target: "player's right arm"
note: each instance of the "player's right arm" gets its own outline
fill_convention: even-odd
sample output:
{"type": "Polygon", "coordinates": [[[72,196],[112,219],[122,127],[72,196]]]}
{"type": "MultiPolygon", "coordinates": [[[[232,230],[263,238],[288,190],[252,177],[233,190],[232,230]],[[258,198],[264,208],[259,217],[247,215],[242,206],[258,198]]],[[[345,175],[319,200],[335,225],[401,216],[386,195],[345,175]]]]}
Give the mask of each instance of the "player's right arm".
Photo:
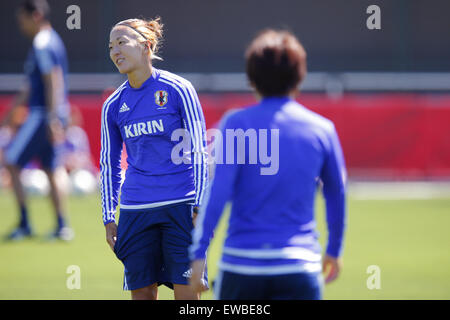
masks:
{"type": "Polygon", "coordinates": [[[117,226],[115,220],[116,206],[117,208],[120,187],[121,173],[121,154],[123,142],[116,120],[117,111],[115,102],[118,100],[121,91],[120,87],[116,92],[111,95],[105,102],[102,109],[101,124],[101,149],[100,158],[101,180],[102,217],[105,226],[107,242],[113,249],[117,233],[117,226]]]}
{"type": "Polygon", "coordinates": [[[12,104],[10,109],[1,121],[0,126],[7,126],[11,125],[11,119],[13,115],[16,108],[20,106],[27,105],[29,97],[30,91],[29,85],[27,81],[23,87],[16,96],[13,100],[12,104]]]}
{"type": "MultiPolygon", "coordinates": [[[[205,202],[200,209],[196,225],[192,234],[192,244],[189,249],[192,271],[190,282],[191,289],[195,292],[201,292],[207,289],[203,282],[202,274],[206,258],[206,252],[215,229],[223,213],[225,205],[231,198],[234,184],[238,174],[238,166],[234,160],[231,164],[225,163],[221,160],[227,159],[226,136],[225,134],[227,129],[234,129],[239,127],[233,122],[229,113],[221,121],[220,132],[222,138],[214,141],[214,150],[218,158],[213,170],[213,178],[205,196],[205,202]]],[[[237,155],[236,145],[233,144],[234,149],[232,154],[237,155]]]]}

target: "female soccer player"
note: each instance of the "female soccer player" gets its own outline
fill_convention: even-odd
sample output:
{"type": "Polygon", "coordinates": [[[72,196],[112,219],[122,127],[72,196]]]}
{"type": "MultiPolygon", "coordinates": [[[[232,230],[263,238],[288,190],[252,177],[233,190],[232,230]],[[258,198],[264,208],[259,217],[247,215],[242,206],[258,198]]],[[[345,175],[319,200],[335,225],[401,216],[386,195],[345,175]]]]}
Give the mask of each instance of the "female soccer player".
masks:
{"type": "MultiPolygon", "coordinates": [[[[337,277],[340,268],[345,217],[345,169],[342,151],[333,123],[301,105],[294,100],[300,83],[306,74],[306,53],[296,38],[291,33],[269,30],[260,34],[251,44],[246,53],[247,74],[250,82],[262,99],[257,105],[232,113],[222,120],[222,135],[229,134],[238,130],[259,132],[259,155],[263,146],[269,139],[270,150],[278,150],[272,153],[271,165],[278,170],[269,170],[261,161],[255,164],[230,162],[233,156],[228,157],[231,151],[242,150],[242,146],[230,145],[228,136],[219,140],[228,142],[215,149],[226,154],[227,164],[216,164],[214,176],[208,199],[200,211],[190,250],[193,262],[191,283],[194,291],[204,290],[201,275],[210,238],[227,201],[231,200],[232,206],[219,274],[216,283],[216,297],[220,299],[319,299],[321,295],[321,251],[315,230],[314,201],[319,178],[322,182],[326,204],[329,239],[323,263],[327,283],[337,277]]],[[[247,159],[252,156],[250,147],[244,146],[247,159]]]]}
{"type": "MultiPolygon", "coordinates": [[[[198,299],[199,295],[188,286],[188,279],[191,274],[188,248],[191,243],[194,208],[200,205],[207,182],[205,124],[201,106],[196,93],[190,82],[172,73],[154,68],[152,64],[153,59],[160,59],[156,55],[162,34],[162,25],[158,17],[154,20],[130,19],[119,22],[111,30],[109,43],[110,57],[120,73],[127,75],[128,79],[105,101],[102,111],[101,140],[101,182],[103,221],[106,229],[107,242],[124,265],[124,290],[131,290],[132,299],[157,299],[158,285],[163,283],[174,289],[175,299],[198,299]],[[172,138],[174,131],[183,129],[190,138],[192,150],[181,155],[171,153],[178,141],[172,138]],[[128,168],[122,186],[120,163],[123,143],[126,147],[128,168]],[[115,217],[120,190],[120,219],[117,227],[115,217]],[[182,161],[173,161],[181,156],[182,161]]],[[[207,285],[205,272],[203,279],[207,285]]]]}

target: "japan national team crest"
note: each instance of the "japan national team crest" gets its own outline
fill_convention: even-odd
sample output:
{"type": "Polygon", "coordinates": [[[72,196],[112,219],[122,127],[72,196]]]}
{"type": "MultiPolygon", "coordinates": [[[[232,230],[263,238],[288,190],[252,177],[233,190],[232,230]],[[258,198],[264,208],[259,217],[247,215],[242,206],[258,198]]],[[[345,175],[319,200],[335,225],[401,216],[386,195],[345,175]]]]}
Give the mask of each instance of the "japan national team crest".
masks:
{"type": "Polygon", "coordinates": [[[166,91],[160,90],[155,92],[155,102],[158,106],[162,107],[167,103],[168,99],[168,94],[166,91]]]}

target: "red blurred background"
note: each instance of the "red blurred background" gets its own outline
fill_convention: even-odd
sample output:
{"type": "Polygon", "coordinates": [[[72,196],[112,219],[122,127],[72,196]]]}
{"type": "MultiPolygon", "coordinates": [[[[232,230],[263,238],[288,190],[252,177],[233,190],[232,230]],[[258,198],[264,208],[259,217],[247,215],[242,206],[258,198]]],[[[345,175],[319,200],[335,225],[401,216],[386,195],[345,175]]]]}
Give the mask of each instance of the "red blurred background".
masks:
{"type": "MultiPolygon", "coordinates": [[[[333,121],[340,137],[350,178],[357,179],[392,179],[407,180],[448,179],[450,175],[450,94],[388,94],[347,94],[335,99],[323,94],[306,93],[299,96],[299,102],[333,121]]],[[[80,124],[86,131],[89,138],[93,161],[98,168],[100,148],[100,130],[101,108],[107,93],[103,94],[72,94],[69,99],[74,109],[79,111],[82,119],[80,124]]],[[[225,111],[229,109],[250,105],[256,102],[255,97],[248,93],[222,93],[218,94],[199,94],[208,128],[216,125],[225,111]]],[[[11,103],[12,95],[0,95],[0,119],[11,103]]]]}

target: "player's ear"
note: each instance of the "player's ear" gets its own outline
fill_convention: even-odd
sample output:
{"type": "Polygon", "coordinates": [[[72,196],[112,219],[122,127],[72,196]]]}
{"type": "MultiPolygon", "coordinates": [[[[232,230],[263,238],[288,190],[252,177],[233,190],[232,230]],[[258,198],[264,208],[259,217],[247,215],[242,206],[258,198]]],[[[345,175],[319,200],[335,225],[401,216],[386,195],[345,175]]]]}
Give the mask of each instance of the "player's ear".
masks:
{"type": "Polygon", "coordinates": [[[150,55],[152,52],[152,48],[151,50],[152,46],[151,48],[151,42],[148,40],[144,43],[145,49],[150,55]]]}
{"type": "Polygon", "coordinates": [[[31,17],[34,23],[38,24],[39,23],[44,20],[44,17],[42,13],[36,10],[37,11],[35,11],[31,13],[31,17]]]}

